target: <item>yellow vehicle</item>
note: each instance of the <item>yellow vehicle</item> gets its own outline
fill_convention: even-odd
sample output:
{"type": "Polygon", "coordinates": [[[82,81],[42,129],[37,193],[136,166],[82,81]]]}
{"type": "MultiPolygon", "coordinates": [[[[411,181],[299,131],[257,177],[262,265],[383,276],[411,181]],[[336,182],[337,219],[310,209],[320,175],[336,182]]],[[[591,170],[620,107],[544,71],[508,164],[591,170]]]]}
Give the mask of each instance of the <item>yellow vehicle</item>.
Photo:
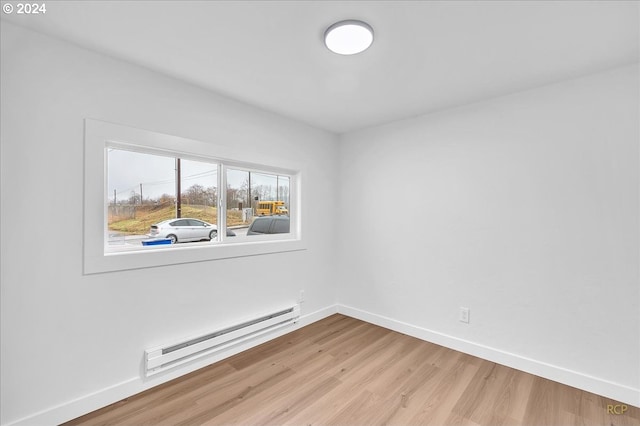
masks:
{"type": "Polygon", "coordinates": [[[288,210],[285,205],[285,201],[260,201],[257,206],[256,213],[261,216],[268,215],[288,215],[288,210]]]}

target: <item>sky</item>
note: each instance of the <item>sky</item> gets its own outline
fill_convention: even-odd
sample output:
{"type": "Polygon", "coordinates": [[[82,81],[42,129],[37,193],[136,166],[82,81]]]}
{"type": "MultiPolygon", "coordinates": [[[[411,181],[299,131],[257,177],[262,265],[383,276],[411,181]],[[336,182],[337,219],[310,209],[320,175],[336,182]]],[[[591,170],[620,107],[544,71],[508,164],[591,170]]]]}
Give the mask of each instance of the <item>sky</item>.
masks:
{"type": "MultiPolygon", "coordinates": [[[[128,199],[133,191],[139,195],[141,183],[144,200],[149,198],[154,199],[164,194],[175,196],[175,183],[176,163],[175,158],[109,148],[108,153],[108,198],[112,201],[115,189],[117,200],[128,199]]],[[[206,188],[217,185],[217,164],[182,159],[181,163],[182,191],[195,184],[199,184],[206,188]]]]}
{"type": "MultiPolygon", "coordinates": [[[[141,184],[144,199],[156,199],[165,194],[175,196],[176,190],[175,186],[176,164],[175,158],[152,154],[109,148],[108,153],[108,187],[107,198],[113,203],[115,189],[116,201],[127,200],[131,197],[132,193],[139,194],[141,184]]],[[[181,159],[182,192],[193,185],[198,184],[205,188],[217,186],[217,164],[203,161],[197,161],[181,159]]],[[[279,186],[284,184],[281,178],[277,180],[275,175],[251,173],[252,185],[271,185],[275,188],[277,182],[279,186]]],[[[238,189],[247,178],[248,172],[240,170],[230,170],[227,174],[227,184],[238,189]]]]}

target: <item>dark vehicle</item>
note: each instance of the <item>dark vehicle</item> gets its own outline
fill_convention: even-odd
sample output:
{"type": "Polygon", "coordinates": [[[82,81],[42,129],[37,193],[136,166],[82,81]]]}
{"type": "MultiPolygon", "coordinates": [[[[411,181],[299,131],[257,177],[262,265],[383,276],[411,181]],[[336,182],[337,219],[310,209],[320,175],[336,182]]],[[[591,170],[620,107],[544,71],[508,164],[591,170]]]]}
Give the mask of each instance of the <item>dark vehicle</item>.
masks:
{"type": "MultiPolygon", "coordinates": [[[[182,218],[178,219],[171,219],[160,222],[151,226],[148,236],[154,238],[167,238],[171,240],[171,243],[206,240],[216,239],[217,235],[217,229],[215,225],[197,219],[189,218],[182,218]]],[[[227,236],[234,236],[236,235],[232,230],[227,230],[227,236]]]]}
{"type": "Polygon", "coordinates": [[[257,217],[250,226],[247,232],[247,235],[258,235],[273,234],[290,233],[290,220],[288,216],[264,216],[262,217],[257,217]]]}

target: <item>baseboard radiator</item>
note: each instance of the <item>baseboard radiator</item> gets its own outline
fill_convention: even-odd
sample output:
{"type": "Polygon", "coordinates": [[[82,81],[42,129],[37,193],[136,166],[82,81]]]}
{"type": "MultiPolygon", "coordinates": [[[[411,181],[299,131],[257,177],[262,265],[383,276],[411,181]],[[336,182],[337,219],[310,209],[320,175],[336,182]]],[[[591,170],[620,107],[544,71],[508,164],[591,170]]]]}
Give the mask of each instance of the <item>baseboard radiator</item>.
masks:
{"type": "Polygon", "coordinates": [[[233,325],[226,327],[195,337],[187,339],[168,345],[151,349],[145,350],[146,372],[147,377],[164,371],[205,356],[209,356],[224,350],[232,346],[296,323],[300,316],[300,309],[298,304],[251,318],[233,325]]]}

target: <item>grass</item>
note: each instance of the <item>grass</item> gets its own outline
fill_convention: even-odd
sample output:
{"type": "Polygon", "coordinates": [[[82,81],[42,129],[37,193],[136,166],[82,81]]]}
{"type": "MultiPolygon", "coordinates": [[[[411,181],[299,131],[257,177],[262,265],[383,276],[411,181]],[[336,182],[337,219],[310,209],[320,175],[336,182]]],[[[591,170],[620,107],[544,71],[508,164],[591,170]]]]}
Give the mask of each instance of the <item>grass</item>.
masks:
{"type": "MultiPolygon", "coordinates": [[[[167,205],[157,205],[141,206],[136,209],[134,218],[127,217],[109,216],[108,221],[108,230],[129,235],[135,235],[146,234],[150,231],[150,226],[164,220],[175,218],[175,207],[172,203],[167,205]]],[[[181,217],[199,219],[214,224],[217,222],[217,208],[209,206],[195,205],[183,205],[181,209],[182,212],[181,217]]],[[[227,218],[227,225],[232,226],[245,224],[242,220],[242,211],[228,211],[227,218]]]]}

